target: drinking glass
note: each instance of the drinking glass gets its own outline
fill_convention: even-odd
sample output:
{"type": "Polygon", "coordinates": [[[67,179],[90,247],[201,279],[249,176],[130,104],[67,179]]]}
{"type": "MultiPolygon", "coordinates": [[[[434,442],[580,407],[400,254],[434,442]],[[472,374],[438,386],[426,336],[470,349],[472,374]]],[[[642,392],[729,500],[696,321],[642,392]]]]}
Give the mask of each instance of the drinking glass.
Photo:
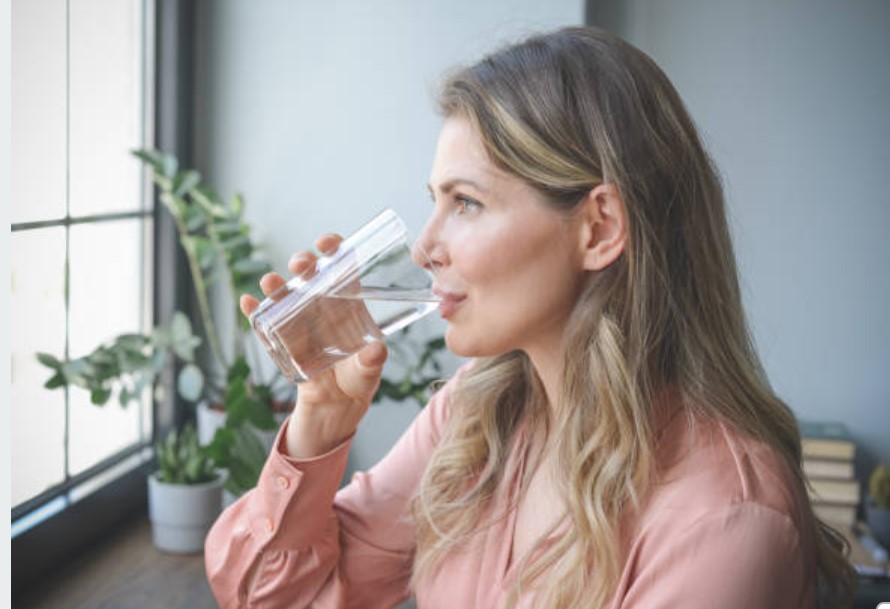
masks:
{"type": "Polygon", "coordinates": [[[303,382],[374,341],[379,341],[435,310],[440,300],[432,291],[433,274],[413,262],[410,241],[404,222],[391,209],[386,209],[341,243],[335,253],[318,258],[315,275],[307,279],[295,277],[266,298],[250,316],[251,326],[281,372],[292,382],[303,382]]]}

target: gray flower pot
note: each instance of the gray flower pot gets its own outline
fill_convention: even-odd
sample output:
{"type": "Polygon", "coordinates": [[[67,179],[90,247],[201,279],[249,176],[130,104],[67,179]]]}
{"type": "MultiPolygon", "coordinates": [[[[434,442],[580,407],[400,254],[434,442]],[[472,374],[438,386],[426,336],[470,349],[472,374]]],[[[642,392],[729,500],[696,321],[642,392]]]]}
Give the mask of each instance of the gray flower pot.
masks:
{"type": "Polygon", "coordinates": [[[212,525],[220,513],[224,476],[220,474],[215,481],[194,485],[171,484],[158,481],[157,474],[153,474],[148,477],[148,491],[149,515],[152,525],[153,541],[155,546],[162,551],[174,553],[199,553],[203,550],[204,540],[212,525]]]}
{"type": "Polygon", "coordinates": [[[869,527],[875,539],[886,549],[890,550],[890,509],[876,507],[870,500],[866,502],[866,519],[869,527]]]}

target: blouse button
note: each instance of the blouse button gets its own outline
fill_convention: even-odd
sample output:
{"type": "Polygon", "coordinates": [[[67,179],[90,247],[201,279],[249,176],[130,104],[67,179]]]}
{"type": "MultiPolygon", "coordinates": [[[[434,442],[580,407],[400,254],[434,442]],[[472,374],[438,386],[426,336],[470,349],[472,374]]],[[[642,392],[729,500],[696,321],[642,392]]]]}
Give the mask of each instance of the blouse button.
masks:
{"type": "Polygon", "coordinates": [[[271,519],[266,518],[263,522],[264,527],[267,532],[270,533],[273,531],[273,524],[271,520],[271,519]]]}
{"type": "Polygon", "coordinates": [[[277,484],[280,490],[286,490],[290,487],[290,482],[287,478],[283,476],[279,476],[277,479],[277,484]]]}

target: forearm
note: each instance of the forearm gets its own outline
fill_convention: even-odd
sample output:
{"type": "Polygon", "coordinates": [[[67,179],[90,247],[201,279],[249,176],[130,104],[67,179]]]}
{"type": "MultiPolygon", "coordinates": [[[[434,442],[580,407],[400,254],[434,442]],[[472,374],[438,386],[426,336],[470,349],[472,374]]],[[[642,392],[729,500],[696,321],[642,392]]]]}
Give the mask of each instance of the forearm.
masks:
{"type": "Polygon", "coordinates": [[[338,567],[340,550],[338,522],[333,509],[334,497],[345,467],[349,448],[348,442],[317,458],[296,462],[282,452],[287,429],[283,430],[255,488],[247,493],[221,515],[208,536],[205,546],[205,558],[208,580],[221,607],[244,607],[249,599],[253,607],[302,607],[315,603],[315,596],[340,597],[345,591],[326,588],[341,586],[340,578],[330,576],[338,567]]]}

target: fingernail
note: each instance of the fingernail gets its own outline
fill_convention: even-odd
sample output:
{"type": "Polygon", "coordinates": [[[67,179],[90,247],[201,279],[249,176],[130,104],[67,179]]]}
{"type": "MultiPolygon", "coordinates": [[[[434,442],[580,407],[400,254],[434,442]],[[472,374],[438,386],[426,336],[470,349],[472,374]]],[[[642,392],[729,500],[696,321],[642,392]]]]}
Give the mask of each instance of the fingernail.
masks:
{"type": "Polygon", "coordinates": [[[382,365],[386,361],[387,355],[387,350],[384,348],[376,348],[369,349],[365,353],[365,357],[369,359],[366,363],[362,363],[359,357],[359,363],[366,368],[376,368],[382,365]]]}
{"type": "Polygon", "coordinates": [[[295,254],[290,258],[289,265],[298,265],[307,263],[310,259],[308,255],[304,254],[295,254]]]}

